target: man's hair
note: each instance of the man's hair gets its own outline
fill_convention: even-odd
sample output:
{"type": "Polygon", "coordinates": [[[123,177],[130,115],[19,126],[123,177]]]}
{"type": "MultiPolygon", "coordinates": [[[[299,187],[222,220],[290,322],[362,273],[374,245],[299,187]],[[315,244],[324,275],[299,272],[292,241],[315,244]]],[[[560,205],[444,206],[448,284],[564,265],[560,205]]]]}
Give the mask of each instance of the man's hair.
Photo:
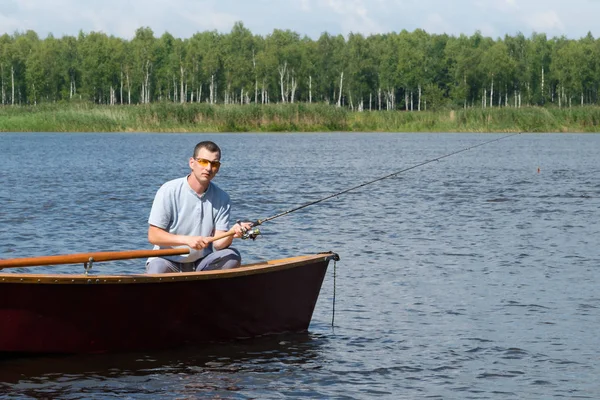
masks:
{"type": "Polygon", "coordinates": [[[219,154],[219,159],[221,156],[221,150],[217,144],[211,141],[202,141],[197,144],[194,149],[193,157],[195,158],[201,149],[203,148],[211,152],[218,152],[219,154]]]}

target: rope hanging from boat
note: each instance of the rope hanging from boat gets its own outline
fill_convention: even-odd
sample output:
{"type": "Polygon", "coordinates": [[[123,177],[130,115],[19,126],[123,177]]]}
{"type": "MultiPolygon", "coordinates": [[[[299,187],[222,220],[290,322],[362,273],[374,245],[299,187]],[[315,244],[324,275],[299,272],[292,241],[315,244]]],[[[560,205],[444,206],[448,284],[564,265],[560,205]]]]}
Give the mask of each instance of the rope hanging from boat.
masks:
{"type": "MultiPolygon", "coordinates": [[[[502,137],[490,140],[452,152],[430,160],[428,160],[400,170],[382,177],[369,181],[322,198],[299,206],[264,219],[260,219],[255,221],[250,221],[254,227],[272,220],[316,204],[355,190],[382,180],[387,179],[417,168],[452,156],[472,149],[505,139],[516,135],[520,135],[521,132],[503,136],[502,137]]],[[[249,236],[254,239],[255,235],[249,236]]],[[[257,230],[253,233],[258,234],[257,230]]]]}
{"type": "Polygon", "coordinates": [[[337,260],[338,259],[334,258],[333,277],[333,294],[332,317],[331,326],[334,327],[335,312],[336,294],[336,286],[337,264],[337,260]]]}

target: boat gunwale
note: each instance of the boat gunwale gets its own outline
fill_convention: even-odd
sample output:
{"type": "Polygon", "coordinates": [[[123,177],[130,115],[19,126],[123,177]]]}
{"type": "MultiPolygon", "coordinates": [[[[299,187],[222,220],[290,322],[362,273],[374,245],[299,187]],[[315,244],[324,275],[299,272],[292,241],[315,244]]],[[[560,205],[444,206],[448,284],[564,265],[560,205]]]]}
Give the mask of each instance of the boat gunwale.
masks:
{"type": "Polygon", "coordinates": [[[19,273],[0,273],[0,285],[4,283],[37,284],[126,284],[161,283],[224,279],[274,272],[298,267],[320,261],[329,261],[337,258],[337,254],[329,252],[298,256],[243,265],[235,269],[154,274],[97,275],[85,274],[41,274],[19,273]]]}

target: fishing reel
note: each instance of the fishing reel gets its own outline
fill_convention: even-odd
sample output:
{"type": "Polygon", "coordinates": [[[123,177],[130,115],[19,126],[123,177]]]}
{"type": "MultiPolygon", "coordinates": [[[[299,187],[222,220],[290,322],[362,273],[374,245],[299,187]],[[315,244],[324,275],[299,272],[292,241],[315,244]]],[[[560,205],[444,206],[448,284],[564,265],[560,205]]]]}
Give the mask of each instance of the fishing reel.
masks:
{"type": "Polygon", "coordinates": [[[261,233],[259,229],[255,227],[253,228],[252,228],[245,230],[244,231],[242,235],[242,239],[250,239],[255,240],[261,233]]]}
{"type": "MultiPolygon", "coordinates": [[[[261,233],[258,227],[252,227],[248,229],[242,229],[242,234],[241,238],[245,240],[246,239],[250,239],[255,240],[261,233]]],[[[249,222],[253,224],[255,224],[251,221],[245,221],[237,220],[236,223],[241,225],[241,223],[245,222],[249,222]]]]}

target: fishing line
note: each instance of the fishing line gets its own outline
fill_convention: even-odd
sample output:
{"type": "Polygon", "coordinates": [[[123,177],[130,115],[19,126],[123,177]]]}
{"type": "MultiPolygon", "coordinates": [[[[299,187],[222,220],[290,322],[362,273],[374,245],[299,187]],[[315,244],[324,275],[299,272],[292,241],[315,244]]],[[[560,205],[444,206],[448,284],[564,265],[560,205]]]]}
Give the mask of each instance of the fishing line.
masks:
{"type": "MultiPolygon", "coordinates": [[[[417,168],[452,156],[466,151],[521,134],[521,132],[507,135],[458,150],[430,160],[427,160],[376,179],[363,183],[342,191],[330,195],[314,201],[309,202],[291,209],[264,219],[260,219],[250,223],[255,227],[264,223],[283,216],[330,199],[380,181],[396,176],[400,174],[417,168]]],[[[334,260],[333,293],[332,310],[332,317],[331,324],[334,328],[335,315],[336,293],[336,261],[340,258],[336,256],[334,260]]],[[[255,239],[260,233],[257,227],[245,232],[243,238],[250,238],[255,239]]]]}
{"type": "Polygon", "coordinates": [[[436,158],[422,162],[387,175],[361,184],[342,191],[308,203],[299,206],[264,219],[259,219],[251,223],[254,227],[264,223],[302,209],[319,203],[371,184],[386,179],[396,176],[400,174],[417,168],[452,156],[472,149],[505,139],[516,135],[520,135],[521,132],[502,136],[502,137],[490,140],[452,152],[436,158]]]}

